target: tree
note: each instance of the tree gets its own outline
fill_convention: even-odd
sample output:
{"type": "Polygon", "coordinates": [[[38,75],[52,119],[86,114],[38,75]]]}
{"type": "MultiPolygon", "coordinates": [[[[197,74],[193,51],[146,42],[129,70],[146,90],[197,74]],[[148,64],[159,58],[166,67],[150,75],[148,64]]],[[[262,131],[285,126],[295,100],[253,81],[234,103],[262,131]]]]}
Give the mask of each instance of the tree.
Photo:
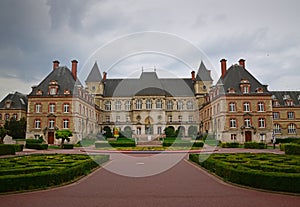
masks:
{"type": "Polygon", "coordinates": [[[26,133],[26,120],[25,118],[21,118],[18,122],[16,119],[12,118],[11,120],[7,121],[6,120],[5,126],[4,126],[7,131],[8,132],[6,133],[14,139],[25,139],[26,133]]]}
{"type": "Polygon", "coordinates": [[[197,127],[195,126],[190,126],[188,129],[188,135],[191,137],[195,137],[197,134],[197,127]]]}
{"type": "Polygon", "coordinates": [[[68,142],[70,141],[70,137],[72,136],[72,132],[69,130],[57,130],[55,134],[56,139],[62,139],[61,143],[61,147],[62,149],[65,140],[69,141],[68,142]]]}
{"type": "Polygon", "coordinates": [[[0,126],[0,144],[3,144],[3,141],[5,137],[7,134],[7,130],[2,126],[0,126]]]}
{"type": "Polygon", "coordinates": [[[176,136],[174,127],[172,126],[170,126],[164,129],[164,130],[166,137],[175,137],[176,136]]]}

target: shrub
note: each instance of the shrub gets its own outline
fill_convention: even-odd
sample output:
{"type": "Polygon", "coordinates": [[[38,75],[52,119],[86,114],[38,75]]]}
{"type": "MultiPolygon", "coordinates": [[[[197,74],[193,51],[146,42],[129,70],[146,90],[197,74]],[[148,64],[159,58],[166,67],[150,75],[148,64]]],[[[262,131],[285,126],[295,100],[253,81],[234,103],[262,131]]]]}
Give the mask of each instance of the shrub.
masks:
{"type": "Polygon", "coordinates": [[[0,144],[0,155],[15,155],[15,147],[12,145],[0,144]]]}
{"type": "Polygon", "coordinates": [[[31,149],[44,150],[48,149],[48,144],[33,143],[26,143],[25,147],[29,149],[31,149]]]}
{"type": "Polygon", "coordinates": [[[238,148],[239,147],[239,143],[235,142],[227,142],[225,143],[221,143],[221,147],[224,148],[238,148]]]}
{"type": "Polygon", "coordinates": [[[300,155],[300,146],[299,144],[295,144],[291,143],[292,144],[284,144],[284,148],[285,154],[290,155],[300,155]]]}
{"type": "Polygon", "coordinates": [[[264,149],[266,148],[266,144],[261,142],[245,142],[244,144],[244,148],[253,149],[264,149]]]}
{"type": "Polygon", "coordinates": [[[38,138],[40,139],[26,139],[26,143],[42,143],[43,142],[43,138],[41,137],[38,138]]]}
{"type": "Polygon", "coordinates": [[[61,148],[66,149],[73,149],[74,147],[74,145],[72,144],[63,144],[63,147],[61,148]]]}
{"type": "Polygon", "coordinates": [[[187,140],[186,141],[184,140],[164,140],[163,145],[165,147],[171,147],[169,146],[176,147],[203,147],[204,143],[202,142],[196,141],[198,142],[191,142],[187,140]]]}
{"type": "Polygon", "coordinates": [[[300,138],[276,138],[276,144],[283,143],[296,143],[300,144],[300,138]]]}
{"type": "Polygon", "coordinates": [[[23,150],[24,145],[20,144],[8,144],[14,147],[15,148],[15,152],[22,152],[23,150]]]}

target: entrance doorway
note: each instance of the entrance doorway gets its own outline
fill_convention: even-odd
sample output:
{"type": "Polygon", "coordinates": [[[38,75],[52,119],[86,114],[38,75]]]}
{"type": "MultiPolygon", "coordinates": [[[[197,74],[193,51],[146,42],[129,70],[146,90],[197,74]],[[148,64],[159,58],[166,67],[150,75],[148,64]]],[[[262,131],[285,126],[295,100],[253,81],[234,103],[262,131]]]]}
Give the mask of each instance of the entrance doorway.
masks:
{"type": "Polygon", "coordinates": [[[245,141],[247,142],[251,142],[252,140],[252,132],[250,131],[245,131],[245,141]]]}
{"type": "Polygon", "coordinates": [[[48,144],[54,144],[54,132],[48,132],[48,144]]]}

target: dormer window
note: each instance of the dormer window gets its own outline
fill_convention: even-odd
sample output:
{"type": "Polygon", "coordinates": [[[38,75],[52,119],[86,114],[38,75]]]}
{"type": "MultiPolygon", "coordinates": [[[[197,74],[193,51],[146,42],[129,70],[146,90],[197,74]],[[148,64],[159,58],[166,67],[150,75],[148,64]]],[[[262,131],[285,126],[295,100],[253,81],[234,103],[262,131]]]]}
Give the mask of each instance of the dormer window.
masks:
{"type": "Polygon", "coordinates": [[[11,100],[7,100],[5,103],[5,107],[8,108],[10,108],[12,103],[12,101],[11,100]]]}
{"type": "Polygon", "coordinates": [[[285,100],[285,105],[288,106],[294,106],[293,100],[289,99],[290,100],[285,100]]]}
{"type": "Polygon", "coordinates": [[[69,90],[65,90],[64,93],[64,95],[70,95],[71,93],[69,90]]]}
{"type": "Polygon", "coordinates": [[[240,83],[240,89],[243,94],[248,94],[250,91],[250,82],[248,80],[244,79],[242,79],[240,83]]]}
{"type": "Polygon", "coordinates": [[[283,100],[287,100],[291,98],[290,97],[287,93],[286,95],[283,95],[283,100]]]}
{"type": "Polygon", "coordinates": [[[273,95],[270,97],[274,100],[277,100],[277,97],[274,95],[273,95]]]}
{"type": "Polygon", "coordinates": [[[53,87],[50,87],[49,90],[49,94],[52,95],[56,95],[57,93],[57,88],[53,87]]]}
{"type": "Polygon", "coordinates": [[[262,88],[260,87],[256,89],[256,92],[259,93],[263,93],[264,92],[262,88]]]}
{"type": "Polygon", "coordinates": [[[42,90],[38,89],[36,93],[36,95],[42,95],[43,94],[42,90]]]}
{"type": "Polygon", "coordinates": [[[57,82],[58,81],[52,80],[51,80],[49,84],[49,94],[52,95],[57,95],[59,86],[57,82]]]}
{"type": "Polygon", "coordinates": [[[234,94],[236,92],[234,88],[228,88],[227,92],[230,94],[234,94]]]}

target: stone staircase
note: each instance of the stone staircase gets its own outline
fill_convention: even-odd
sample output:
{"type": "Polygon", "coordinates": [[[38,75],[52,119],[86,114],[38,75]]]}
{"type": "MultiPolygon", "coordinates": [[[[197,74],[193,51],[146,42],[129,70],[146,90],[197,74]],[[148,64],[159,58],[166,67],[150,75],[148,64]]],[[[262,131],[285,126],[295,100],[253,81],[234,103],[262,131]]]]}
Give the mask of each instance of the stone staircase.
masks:
{"type": "Polygon", "coordinates": [[[136,137],[138,138],[138,142],[137,140],[137,146],[162,146],[162,142],[157,140],[155,135],[140,135],[136,137]]]}

